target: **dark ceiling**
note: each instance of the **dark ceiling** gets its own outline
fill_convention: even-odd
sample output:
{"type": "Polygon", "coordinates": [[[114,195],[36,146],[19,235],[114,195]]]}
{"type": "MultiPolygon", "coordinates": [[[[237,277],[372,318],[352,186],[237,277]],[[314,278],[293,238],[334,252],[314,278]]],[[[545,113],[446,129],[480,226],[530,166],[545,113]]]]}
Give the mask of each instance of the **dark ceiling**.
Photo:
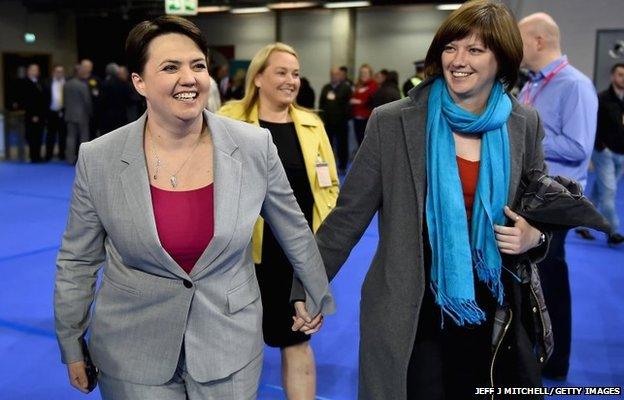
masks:
{"type": "MultiPolygon", "coordinates": [[[[162,14],[164,7],[164,0],[22,0],[22,4],[31,12],[43,12],[72,11],[79,15],[92,16],[120,15],[129,16],[140,14],[144,16],[153,14],[155,15],[162,14]]],[[[255,6],[263,6],[270,2],[278,2],[278,0],[198,0],[199,6],[226,5],[234,7],[255,6]]],[[[385,6],[392,5],[421,4],[440,4],[454,2],[451,0],[443,1],[435,0],[370,0],[373,5],[385,6]]],[[[334,2],[337,0],[326,0],[321,3],[326,3],[334,2]]]]}

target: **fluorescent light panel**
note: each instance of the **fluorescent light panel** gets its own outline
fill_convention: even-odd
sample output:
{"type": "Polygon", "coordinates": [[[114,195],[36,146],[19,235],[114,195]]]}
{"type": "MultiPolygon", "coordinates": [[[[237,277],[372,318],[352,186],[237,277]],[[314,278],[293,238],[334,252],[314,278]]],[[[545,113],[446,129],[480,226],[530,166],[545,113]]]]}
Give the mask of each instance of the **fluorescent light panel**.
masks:
{"type": "Polygon", "coordinates": [[[202,7],[198,7],[197,10],[200,13],[208,13],[221,12],[228,11],[232,8],[228,6],[204,6],[202,7]]]}
{"type": "Polygon", "coordinates": [[[327,8],[344,8],[359,7],[363,7],[370,6],[370,1],[347,1],[343,2],[335,2],[325,3],[324,7],[327,8]]]}
{"type": "Polygon", "coordinates": [[[311,1],[298,1],[296,2],[281,2],[269,4],[268,7],[275,10],[284,9],[290,9],[307,8],[317,6],[319,2],[311,1]]]}
{"type": "Polygon", "coordinates": [[[439,10],[446,11],[455,10],[461,7],[462,4],[441,4],[443,5],[438,5],[437,8],[439,10]]]}
{"type": "Polygon", "coordinates": [[[244,14],[263,13],[268,12],[271,10],[269,8],[265,7],[244,7],[242,8],[234,8],[230,10],[231,13],[236,14],[244,14]]]}

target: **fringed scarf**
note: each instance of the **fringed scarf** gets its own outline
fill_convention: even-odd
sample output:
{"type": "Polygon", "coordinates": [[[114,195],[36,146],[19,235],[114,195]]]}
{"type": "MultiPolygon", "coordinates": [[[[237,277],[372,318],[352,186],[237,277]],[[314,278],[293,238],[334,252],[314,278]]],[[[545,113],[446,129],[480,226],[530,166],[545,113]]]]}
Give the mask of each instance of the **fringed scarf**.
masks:
{"type": "Polygon", "coordinates": [[[498,81],[493,85],[485,110],[481,115],[475,115],[456,105],[450,96],[444,80],[439,77],[432,85],[428,101],[427,140],[427,174],[428,184],[426,204],[426,218],[432,254],[431,281],[437,304],[459,325],[470,324],[480,324],[485,318],[485,314],[476,302],[473,268],[480,282],[485,282],[500,305],[503,300],[503,287],[501,281],[502,260],[495,239],[494,224],[504,225],[505,217],[503,209],[507,201],[510,176],[510,155],[507,123],[512,107],[511,101],[498,81]],[[456,158],[455,145],[452,132],[482,136],[479,174],[472,215],[471,226],[469,230],[456,158]]]}

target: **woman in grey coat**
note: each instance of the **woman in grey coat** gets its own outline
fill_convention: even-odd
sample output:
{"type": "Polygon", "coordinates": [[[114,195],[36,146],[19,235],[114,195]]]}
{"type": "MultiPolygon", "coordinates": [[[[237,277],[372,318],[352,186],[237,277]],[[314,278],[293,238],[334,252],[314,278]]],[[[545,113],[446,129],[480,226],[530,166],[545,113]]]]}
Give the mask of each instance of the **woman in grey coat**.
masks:
{"type": "MultiPolygon", "coordinates": [[[[478,0],[466,3],[443,23],[436,34],[427,55],[426,64],[429,79],[410,91],[408,97],[375,109],[367,127],[365,139],[345,181],[336,207],[317,232],[317,240],[330,279],[335,276],[375,214],[379,213],[379,244],[362,288],[360,323],[359,399],[390,400],[415,399],[472,399],[476,387],[496,386],[498,342],[492,343],[495,313],[514,298],[510,293],[520,284],[506,269],[513,257],[538,257],[545,247],[546,236],[513,211],[515,197],[522,175],[527,171],[544,169],[541,141],[544,134],[536,112],[517,103],[507,92],[517,79],[522,52],[522,42],[515,21],[506,7],[498,3],[478,0]]],[[[538,361],[533,356],[521,369],[530,379],[512,375],[510,379],[520,385],[539,380],[538,361]]],[[[529,352],[526,332],[516,332],[514,344],[529,352]]],[[[507,313],[505,332],[514,316],[507,313]]]]}

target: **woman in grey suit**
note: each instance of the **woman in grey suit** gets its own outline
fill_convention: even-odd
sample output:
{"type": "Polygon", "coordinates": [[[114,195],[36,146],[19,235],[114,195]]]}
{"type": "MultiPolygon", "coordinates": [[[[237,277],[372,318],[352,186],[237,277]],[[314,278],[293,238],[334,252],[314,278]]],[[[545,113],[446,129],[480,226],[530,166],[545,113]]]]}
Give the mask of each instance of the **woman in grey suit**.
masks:
{"type": "Polygon", "coordinates": [[[517,103],[507,92],[516,81],[522,54],[522,40],[512,14],[500,3],[481,0],[467,2],[442,22],[425,57],[429,79],[410,91],[407,98],[376,108],[369,120],[364,140],[339,195],[337,205],[317,231],[317,241],[330,278],[334,277],[376,212],[379,216],[379,245],[361,290],[359,398],[368,400],[443,399],[474,399],[475,389],[494,386],[540,386],[538,358],[532,355],[531,339],[515,311],[513,300],[520,283],[504,266],[511,266],[510,256],[534,258],[543,255],[545,236],[512,211],[521,176],[532,169],[544,169],[542,146],[543,131],[536,112],[517,103]],[[499,339],[493,342],[495,313],[501,312],[506,344],[502,350],[499,339]]]}
{"type": "MultiPolygon", "coordinates": [[[[259,214],[268,220],[308,294],[307,309],[312,315],[331,313],[334,307],[322,262],[310,229],[294,197],[268,131],[203,111],[208,94],[207,47],[197,26],[183,19],[167,16],[140,23],[130,33],[125,47],[135,89],[147,99],[147,112],[139,120],[80,147],[69,218],[58,257],[55,294],[56,330],[63,362],[67,364],[71,385],[84,392],[89,391],[85,360],[89,351],[99,372],[99,384],[103,399],[220,399],[255,399],[262,362],[262,307],[251,254],[250,238],[259,214]],[[102,283],[95,293],[96,277],[103,263],[102,283]],[[88,329],[91,334],[87,353],[84,341],[88,329]],[[92,301],[96,303],[90,319],[89,312],[92,301]]],[[[307,334],[316,330],[302,327],[307,334]]]]}

